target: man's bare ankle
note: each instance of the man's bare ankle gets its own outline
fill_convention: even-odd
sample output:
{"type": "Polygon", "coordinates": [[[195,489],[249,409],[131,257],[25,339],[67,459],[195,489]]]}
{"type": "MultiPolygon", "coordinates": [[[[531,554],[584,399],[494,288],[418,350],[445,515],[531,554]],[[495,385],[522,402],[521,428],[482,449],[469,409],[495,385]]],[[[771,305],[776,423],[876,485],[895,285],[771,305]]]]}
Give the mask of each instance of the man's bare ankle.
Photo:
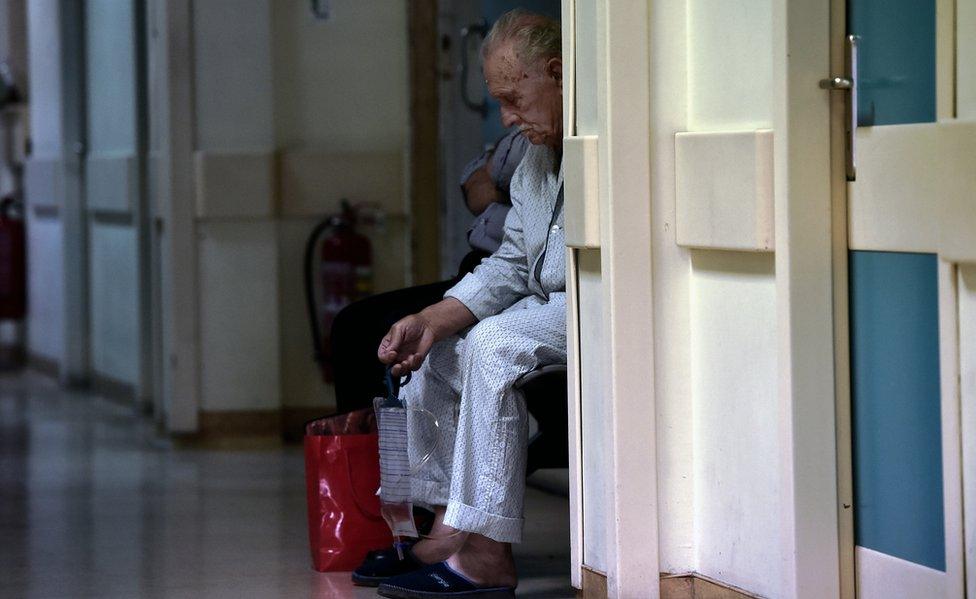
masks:
{"type": "Polygon", "coordinates": [[[447,560],[449,565],[478,584],[493,586],[515,586],[517,582],[517,574],[510,544],[497,542],[480,535],[471,534],[468,540],[461,549],[447,560]]]}
{"type": "Polygon", "coordinates": [[[428,537],[423,539],[413,546],[411,552],[416,559],[426,564],[432,564],[444,561],[459,551],[464,544],[466,535],[457,531],[450,532],[441,536],[434,534],[432,530],[432,534],[428,537]]]}

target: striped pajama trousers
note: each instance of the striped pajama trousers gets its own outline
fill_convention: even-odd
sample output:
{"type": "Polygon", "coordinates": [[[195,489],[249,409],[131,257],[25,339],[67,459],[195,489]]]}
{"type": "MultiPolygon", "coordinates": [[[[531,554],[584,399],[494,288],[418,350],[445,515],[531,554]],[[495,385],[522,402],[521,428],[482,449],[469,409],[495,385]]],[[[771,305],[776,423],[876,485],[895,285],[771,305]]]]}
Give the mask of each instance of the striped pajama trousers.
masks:
{"type": "Polygon", "coordinates": [[[436,343],[424,363],[400,393],[408,409],[410,456],[415,473],[411,482],[415,503],[424,506],[446,506],[445,524],[457,529],[480,534],[500,542],[520,542],[522,533],[528,421],[524,398],[512,387],[519,377],[542,365],[566,363],[565,294],[555,292],[547,302],[535,296],[526,297],[500,314],[485,318],[466,332],[436,343]]]}

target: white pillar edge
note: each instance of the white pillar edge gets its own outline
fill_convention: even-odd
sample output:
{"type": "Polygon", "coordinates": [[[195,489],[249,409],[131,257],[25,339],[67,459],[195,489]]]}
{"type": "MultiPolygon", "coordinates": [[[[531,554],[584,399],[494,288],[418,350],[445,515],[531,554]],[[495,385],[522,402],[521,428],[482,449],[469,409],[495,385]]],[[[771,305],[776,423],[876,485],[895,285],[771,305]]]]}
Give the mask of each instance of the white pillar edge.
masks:
{"type": "Polygon", "coordinates": [[[600,41],[600,63],[606,76],[600,93],[601,146],[601,200],[606,200],[601,215],[601,258],[610,354],[609,366],[610,404],[612,505],[608,544],[608,596],[655,598],[659,597],[657,449],[654,365],[651,240],[650,121],[650,30],[648,2],[602,1],[600,8],[604,35],[600,41]]]}
{"type": "Polygon", "coordinates": [[[164,222],[166,241],[162,246],[163,280],[169,281],[170,287],[161,289],[163,309],[162,327],[167,330],[163,337],[170,340],[163,357],[164,376],[168,377],[165,420],[167,428],[171,433],[190,433],[198,430],[199,410],[199,309],[195,212],[193,67],[192,46],[192,0],[168,0],[163,3],[163,26],[161,30],[165,81],[160,84],[160,108],[163,112],[161,187],[166,200],[162,202],[164,213],[159,215],[164,222]]]}
{"type": "Polygon", "coordinates": [[[829,4],[790,0],[776,0],[773,4],[774,51],[775,211],[777,314],[779,366],[780,425],[782,506],[781,523],[784,562],[778,565],[788,597],[805,598],[837,597],[840,591],[834,365],[829,114],[829,92],[818,88],[818,80],[829,75],[830,23],[829,4]]]}

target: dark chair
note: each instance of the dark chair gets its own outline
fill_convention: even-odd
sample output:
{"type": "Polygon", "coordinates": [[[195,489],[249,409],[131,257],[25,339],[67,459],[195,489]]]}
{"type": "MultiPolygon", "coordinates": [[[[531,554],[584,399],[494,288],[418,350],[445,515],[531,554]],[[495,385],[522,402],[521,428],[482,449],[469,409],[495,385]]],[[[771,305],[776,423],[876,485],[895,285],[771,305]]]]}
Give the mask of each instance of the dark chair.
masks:
{"type": "Polygon", "coordinates": [[[534,417],[538,424],[538,430],[529,439],[527,466],[527,475],[541,468],[568,468],[568,434],[567,365],[548,365],[539,368],[522,376],[515,384],[515,388],[520,391],[525,399],[528,412],[534,417]]]}

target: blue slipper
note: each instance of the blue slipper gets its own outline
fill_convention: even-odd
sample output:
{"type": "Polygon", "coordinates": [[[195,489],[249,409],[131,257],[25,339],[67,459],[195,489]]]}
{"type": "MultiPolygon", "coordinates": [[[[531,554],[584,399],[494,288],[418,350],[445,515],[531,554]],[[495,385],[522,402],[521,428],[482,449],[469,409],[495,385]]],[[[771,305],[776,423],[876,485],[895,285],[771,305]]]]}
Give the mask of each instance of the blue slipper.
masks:
{"type": "Polygon", "coordinates": [[[416,571],[427,566],[415,558],[410,550],[414,543],[405,543],[402,548],[404,559],[400,559],[395,545],[385,549],[369,552],[363,562],[352,574],[352,580],[355,585],[376,587],[381,583],[395,576],[416,571]]]}
{"type": "Polygon", "coordinates": [[[478,585],[453,569],[445,562],[440,562],[417,571],[397,576],[381,584],[378,589],[378,595],[392,599],[441,599],[445,598],[458,599],[474,598],[479,599],[510,599],[515,597],[514,587],[487,587],[478,585]]]}

